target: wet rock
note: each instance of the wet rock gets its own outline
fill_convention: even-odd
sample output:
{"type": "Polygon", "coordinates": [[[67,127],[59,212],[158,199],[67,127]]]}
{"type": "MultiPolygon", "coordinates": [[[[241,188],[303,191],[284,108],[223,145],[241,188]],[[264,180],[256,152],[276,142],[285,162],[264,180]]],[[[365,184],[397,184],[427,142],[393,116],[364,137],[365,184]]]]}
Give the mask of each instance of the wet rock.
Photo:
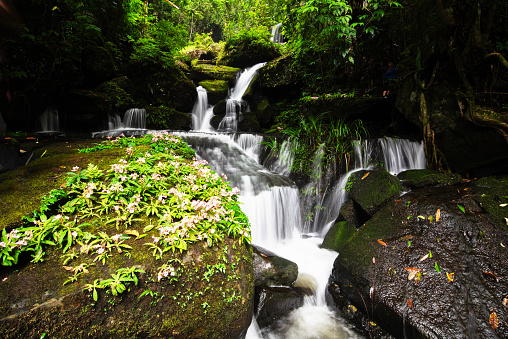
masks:
{"type": "Polygon", "coordinates": [[[229,85],[228,81],[222,80],[204,80],[199,82],[199,85],[207,90],[208,102],[211,105],[215,105],[220,101],[225,99],[228,95],[229,85]]]}
{"type": "Polygon", "coordinates": [[[272,125],[274,117],[274,111],[267,98],[263,96],[252,96],[252,98],[249,98],[249,105],[251,109],[253,114],[255,114],[261,128],[268,128],[272,125]]]}
{"type": "Polygon", "coordinates": [[[383,204],[392,199],[399,196],[402,193],[403,189],[402,185],[398,179],[385,170],[377,170],[363,170],[352,173],[348,181],[346,188],[352,200],[356,203],[370,216],[371,216],[381,208],[383,204]]]}
{"type": "Polygon", "coordinates": [[[351,199],[347,199],[341,207],[337,221],[347,221],[353,224],[358,228],[370,217],[365,213],[360,206],[351,199]]]}
{"type": "Polygon", "coordinates": [[[293,262],[284,258],[280,257],[274,253],[267,250],[261,247],[252,245],[254,257],[253,262],[254,268],[255,286],[292,286],[298,276],[298,266],[293,262]]]}
{"type": "Polygon", "coordinates": [[[237,130],[242,132],[246,132],[255,133],[261,132],[261,128],[256,116],[257,115],[246,113],[242,113],[239,118],[237,130]]]}
{"type": "Polygon", "coordinates": [[[408,170],[400,173],[396,176],[405,183],[404,184],[412,188],[418,188],[426,186],[442,186],[459,184],[463,178],[459,174],[453,173],[441,173],[437,171],[425,169],[416,169],[414,170],[408,170]]]}
{"type": "Polygon", "coordinates": [[[478,201],[484,193],[480,188],[470,185],[420,188],[390,202],[379,211],[344,244],[335,262],[329,290],[335,290],[335,301],[344,309],[349,304],[362,312],[365,320],[374,322],[396,337],[423,338],[504,338],[508,336],[508,329],[505,325],[493,330],[488,318],[494,309],[500,320],[508,316],[502,302],[508,295],[508,233],[496,219],[478,201]]]}
{"type": "Polygon", "coordinates": [[[259,41],[256,39],[243,38],[239,43],[234,43],[225,47],[225,56],[218,61],[220,64],[234,67],[243,68],[249,67],[259,63],[270,61],[280,56],[279,52],[273,44],[259,41]]]}
{"type": "Polygon", "coordinates": [[[344,245],[349,239],[352,235],[356,233],[357,229],[355,225],[348,221],[339,221],[332,226],[329,230],[325,236],[321,247],[339,252],[344,245]]]}
{"type": "Polygon", "coordinates": [[[297,289],[290,287],[274,287],[270,288],[264,287],[256,287],[255,313],[258,326],[262,329],[274,325],[277,321],[290,314],[290,312],[302,306],[303,305],[304,295],[297,289]]]}

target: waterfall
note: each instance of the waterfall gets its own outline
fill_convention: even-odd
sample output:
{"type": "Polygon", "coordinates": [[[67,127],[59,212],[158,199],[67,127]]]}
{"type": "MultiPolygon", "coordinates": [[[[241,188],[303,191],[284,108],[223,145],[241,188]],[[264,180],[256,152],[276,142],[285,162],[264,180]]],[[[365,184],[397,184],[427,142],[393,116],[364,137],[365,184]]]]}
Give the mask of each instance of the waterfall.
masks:
{"type": "Polygon", "coordinates": [[[112,114],[108,114],[108,129],[111,130],[119,129],[123,127],[123,123],[121,118],[118,114],[114,113],[112,114]]]}
{"type": "Polygon", "coordinates": [[[383,158],[385,167],[389,172],[395,175],[403,171],[410,169],[426,169],[426,161],[423,141],[419,142],[415,142],[404,139],[396,139],[385,137],[386,138],[379,139],[382,149],[383,158]]]}
{"type": "Polygon", "coordinates": [[[281,31],[282,24],[280,23],[279,23],[271,27],[271,36],[270,40],[275,43],[283,43],[283,37],[281,31]]]}
{"type": "Polygon", "coordinates": [[[246,102],[242,98],[247,90],[251,82],[258,70],[266,64],[264,63],[260,63],[244,70],[237,79],[236,85],[231,91],[226,101],[226,114],[220,123],[218,129],[219,131],[230,132],[236,132],[238,119],[242,112],[246,111],[247,107],[246,102]]]}
{"type": "Polygon", "coordinates": [[[38,119],[38,126],[39,132],[56,132],[60,131],[60,126],[59,119],[58,110],[54,108],[47,108],[43,113],[38,119]]]}
{"type": "Polygon", "coordinates": [[[213,107],[209,107],[208,102],[208,97],[206,89],[199,85],[196,89],[198,94],[197,99],[194,105],[193,109],[191,113],[192,119],[192,126],[193,130],[198,131],[204,131],[206,132],[213,131],[213,127],[208,123],[213,115],[213,107]]]}
{"type": "Polygon", "coordinates": [[[123,121],[123,127],[125,128],[138,129],[146,129],[146,110],[142,108],[132,108],[128,110],[125,113],[123,121]]]}

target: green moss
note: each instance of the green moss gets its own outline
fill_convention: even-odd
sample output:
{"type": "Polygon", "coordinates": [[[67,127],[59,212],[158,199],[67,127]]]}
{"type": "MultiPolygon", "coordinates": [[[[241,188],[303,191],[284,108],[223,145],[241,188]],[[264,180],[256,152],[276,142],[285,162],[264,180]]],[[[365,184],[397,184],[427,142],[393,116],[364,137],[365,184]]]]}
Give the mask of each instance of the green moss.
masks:
{"type": "Polygon", "coordinates": [[[236,78],[236,74],[242,70],[234,67],[224,66],[220,66],[208,64],[193,64],[193,70],[207,75],[213,79],[220,80],[232,80],[236,78]]]}
{"type": "Polygon", "coordinates": [[[355,225],[348,221],[340,221],[331,227],[327,233],[322,243],[321,247],[324,248],[340,252],[346,243],[357,231],[355,225]]]}
{"type": "Polygon", "coordinates": [[[425,169],[418,169],[416,170],[409,170],[399,173],[397,177],[401,180],[406,181],[409,186],[417,188],[427,186],[445,186],[459,184],[463,178],[459,174],[451,173],[441,173],[437,171],[425,169]]]}
{"type": "Polygon", "coordinates": [[[222,80],[204,80],[199,82],[199,85],[205,88],[207,91],[212,92],[222,92],[226,91],[227,92],[229,88],[229,84],[228,81],[222,80]]]}

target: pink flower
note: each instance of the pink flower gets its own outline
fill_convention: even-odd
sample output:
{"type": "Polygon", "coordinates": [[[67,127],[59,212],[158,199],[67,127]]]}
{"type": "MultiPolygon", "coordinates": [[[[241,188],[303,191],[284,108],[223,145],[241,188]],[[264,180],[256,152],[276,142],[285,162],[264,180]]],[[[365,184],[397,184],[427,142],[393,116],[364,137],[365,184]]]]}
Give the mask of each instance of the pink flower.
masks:
{"type": "Polygon", "coordinates": [[[78,171],[79,170],[79,166],[74,166],[71,171],[74,172],[78,171]]]}

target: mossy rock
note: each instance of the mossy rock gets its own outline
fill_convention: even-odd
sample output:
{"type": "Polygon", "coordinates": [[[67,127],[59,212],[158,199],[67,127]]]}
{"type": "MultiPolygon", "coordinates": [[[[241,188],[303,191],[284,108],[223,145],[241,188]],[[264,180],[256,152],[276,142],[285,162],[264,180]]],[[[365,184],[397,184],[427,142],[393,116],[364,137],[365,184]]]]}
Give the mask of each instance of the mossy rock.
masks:
{"type": "Polygon", "coordinates": [[[475,196],[475,200],[486,212],[492,216],[499,226],[508,231],[508,206],[504,205],[508,203],[508,177],[501,177],[497,178],[489,177],[485,177],[471,183],[480,194],[475,196]]]}
{"type": "Polygon", "coordinates": [[[208,102],[211,106],[217,104],[220,100],[224,100],[228,95],[229,86],[229,82],[225,80],[204,80],[199,82],[199,85],[207,90],[208,102]]]}
{"type": "Polygon", "coordinates": [[[355,172],[350,175],[346,189],[351,197],[365,212],[371,216],[375,214],[385,203],[401,194],[403,190],[403,186],[397,178],[385,170],[375,169],[377,170],[363,170],[355,172]]]}
{"type": "Polygon", "coordinates": [[[238,131],[246,132],[255,133],[261,132],[261,128],[259,123],[255,114],[243,113],[240,116],[238,123],[238,131]]]}
{"type": "Polygon", "coordinates": [[[239,68],[224,66],[220,66],[209,64],[194,64],[191,70],[191,75],[192,79],[199,82],[205,80],[217,80],[232,81],[236,79],[237,73],[242,70],[239,68]]]}
{"type": "Polygon", "coordinates": [[[408,170],[400,173],[396,176],[410,187],[417,188],[427,186],[442,186],[455,185],[461,182],[462,178],[459,174],[453,173],[441,173],[437,171],[425,169],[417,169],[413,170],[408,170]]]}
{"type": "MultiPolygon", "coordinates": [[[[72,167],[77,166],[84,168],[91,162],[95,163],[100,162],[105,166],[114,163],[126,151],[117,149],[101,152],[96,152],[86,155],[77,151],[82,148],[101,141],[96,139],[87,139],[72,143],[64,141],[48,144],[41,140],[41,145],[34,150],[33,161],[24,166],[8,172],[0,174],[0,230],[6,227],[19,224],[22,217],[31,213],[40,206],[40,200],[50,190],[59,188],[67,179],[66,173],[71,171],[72,167]]],[[[26,148],[24,144],[20,145],[26,148]]]]}
{"type": "Polygon", "coordinates": [[[146,110],[147,112],[147,119],[146,117],[147,128],[152,129],[160,129],[183,130],[191,130],[192,120],[189,114],[185,113],[179,112],[171,108],[163,107],[151,107],[146,110]]]}
{"type": "MultiPolygon", "coordinates": [[[[61,249],[56,246],[45,247],[44,262],[27,264],[29,259],[22,255],[18,264],[1,272],[2,288],[0,292],[0,318],[2,322],[2,338],[38,338],[44,333],[50,337],[63,338],[101,338],[106,337],[141,338],[238,338],[246,331],[252,319],[254,296],[254,277],[252,261],[252,248],[247,243],[239,244],[238,240],[226,237],[210,248],[205,241],[191,242],[185,252],[166,252],[157,260],[152,249],[148,246],[159,233],[154,229],[147,232],[145,237],[138,237],[153,220],[141,216],[128,227],[133,236],[123,239],[123,244],[130,246],[122,251],[111,250],[108,257],[104,262],[93,255],[89,255],[77,245],[70,247],[66,254],[73,253],[78,256],[66,262],[61,249]],[[88,284],[113,278],[119,268],[134,268],[139,271],[136,275],[138,281],[123,281],[126,289],[117,295],[109,287],[97,290],[98,297],[94,298],[93,288],[83,288],[88,284]],[[163,264],[172,264],[177,274],[158,280],[158,274],[163,264]],[[77,272],[70,268],[84,266],[87,271],[69,280],[77,272]]],[[[1,215],[17,216],[12,220],[18,220],[20,216],[40,206],[40,198],[50,190],[61,186],[65,179],[65,174],[74,166],[86,167],[87,163],[98,163],[103,170],[125,155],[125,148],[110,149],[89,153],[76,153],[76,144],[60,143],[35,152],[36,160],[27,166],[1,175],[0,206],[4,211],[1,215]]],[[[106,221],[115,215],[102,218],[90,217],[87,225],[83,225],[83,231],[94,233],[101,231],[109,234],[128,233],[122,225],[119,229],[106,221]]],[[[4,226],[9,220],[1,219],[4,226]]]]}
{"type": "Polygon", "coordinates": [[[262,88],[267,89],[282,86],[286,86],[295,84],[300,81],[293,58],[289,55],[285,55],[269,62],[259,71],[260,77],[260,81],[262,88]]]}
{"type": "Polygon", "coordinates": [[[230,44],[225,47],[225,55],[217,62],[223,65],[225,65],[242,68],[250,67],[256,64],[272,60],[280,56],[280,54],[274,44],[269,41],[252,39],[243,39],[243,40],[230,44]]]}
{"type": "Polygon", "coordinates": [[[321,247],[327,249],[333,250],[339,253],[347,241],[351,238],[351,236],[357,232],[356,226],[352,223],[348,221],[341,221],[334,224],[329,230],[325,236],[322,243],[321,247]]]}

